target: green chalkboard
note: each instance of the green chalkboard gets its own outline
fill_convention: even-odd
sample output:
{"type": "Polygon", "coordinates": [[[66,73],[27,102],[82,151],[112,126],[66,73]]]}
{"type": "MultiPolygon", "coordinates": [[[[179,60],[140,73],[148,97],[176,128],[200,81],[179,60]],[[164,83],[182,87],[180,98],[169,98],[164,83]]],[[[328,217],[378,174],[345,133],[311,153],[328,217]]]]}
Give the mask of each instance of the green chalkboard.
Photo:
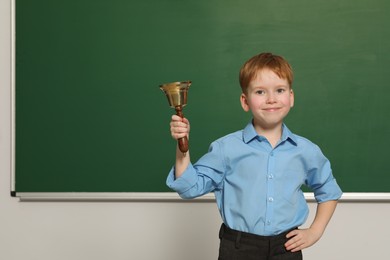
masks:
{"type": "Polygon", "coordinates": [[[206,152],[210,143],[218,137],[243,128],[251,117],[241,110],[239,100],[238,71],[245,60],[260,52],[269,51],[282,55],[290,61],[295,73],[294,85],[296,104],[286,122],[291,130],[317,143],[332,163],[334,174],[345,192],[390,192],[390,166],[388,156],[390,125],[389,121],[390,91],[388,71],[390,67],[390,2],[385,0],[323,1],[301,0],[291,1],[233,0],[148,0],[136,1],[114,0],[15,0],[15,192],[166,192],[165,178],[174,162],[176,142],[170,137],[169,126],[170,116],[174,113],[158,86],[163,83],[187,80],[192,80],[184,113],[191,121],[190,149],[193,162],[206,152]]]}

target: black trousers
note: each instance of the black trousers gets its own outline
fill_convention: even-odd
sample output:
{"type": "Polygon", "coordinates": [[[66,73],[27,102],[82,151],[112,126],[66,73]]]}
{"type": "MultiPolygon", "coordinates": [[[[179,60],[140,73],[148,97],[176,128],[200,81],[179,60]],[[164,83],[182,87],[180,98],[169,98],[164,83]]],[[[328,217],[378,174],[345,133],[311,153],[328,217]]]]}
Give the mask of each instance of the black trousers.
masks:
{"type": "Polygon", "coordinates": [[[302,260],[302,251],[292,252],[286,250],[284,245],[288,240],[286,237],[287,232],[274,236],[260,236],[230,229],[224,224],[222,224],[219,235],[220,239],[219,260],[302,260]]]}

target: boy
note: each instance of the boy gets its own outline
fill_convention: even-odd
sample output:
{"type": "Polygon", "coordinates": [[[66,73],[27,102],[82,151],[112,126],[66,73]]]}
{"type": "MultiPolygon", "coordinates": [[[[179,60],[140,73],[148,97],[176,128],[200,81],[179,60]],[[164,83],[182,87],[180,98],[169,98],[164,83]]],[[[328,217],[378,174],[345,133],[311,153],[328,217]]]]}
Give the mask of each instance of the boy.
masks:
{"type": "MultiPolygon", "coordinates": [[[[302,249],[309,247],[319,240],[332,216],[342,192],[333,177],[329,162],[318,147],[308,140],[292,133],[283,122],[294,103],[294,93],[292,89],[293,73],[289,64],[283,57],[267,53],[262,53],[253,57],[244,64],[240,71],[239,78],[242,91],[240,99],[243,110],[252,113],[253,119],[244,129],[221,138],[212,143],[208,152],[195,164],[191,165],[189,151],[184,156],[177,147],[175,166],[168,175],[167,185],[179,193],[182,198],[193,198],[214,191],[217,203],[223,222],[220,232],[219,260],[238,259],[302,259],[302,249]],[[306,221],[309,211],[304,195],[300,188],[304,184],[311,188],[318,203],[315,219],[308,229],[297,229],[306,221]]],[[[172,138],[178,139],[189,135],[190,129],[189,121],[174,115],[170,124],[172,138]]]]}

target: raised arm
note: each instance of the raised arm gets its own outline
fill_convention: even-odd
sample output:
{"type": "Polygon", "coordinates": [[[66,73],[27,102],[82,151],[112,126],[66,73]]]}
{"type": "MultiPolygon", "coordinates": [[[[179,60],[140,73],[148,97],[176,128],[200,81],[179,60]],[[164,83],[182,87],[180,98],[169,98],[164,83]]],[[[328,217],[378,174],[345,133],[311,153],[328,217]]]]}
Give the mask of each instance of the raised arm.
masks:
{"type": "MultiPolygon", "coordinates": [[[[186,118],[182,118],[176,115],[173,115],[170,123],[170,127],[171,135],[173,138],[177,140],[181,138],[186,136],[189,140],[190,125],[189,122],[186,118]]],[[[175,173],[175,177],[178,178],[181,176],[188,166],[190,162],[190,155],[189,151],[184,154],[180,151],[178,145],[176,148],[176,154],[175,173]]]]}

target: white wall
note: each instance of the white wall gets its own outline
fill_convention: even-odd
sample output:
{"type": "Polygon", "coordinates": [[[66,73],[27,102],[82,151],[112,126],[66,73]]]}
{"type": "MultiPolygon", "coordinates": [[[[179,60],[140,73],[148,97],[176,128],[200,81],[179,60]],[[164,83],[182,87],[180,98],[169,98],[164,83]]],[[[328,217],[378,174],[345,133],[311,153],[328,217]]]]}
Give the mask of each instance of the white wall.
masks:
{"type": "MultiPolygon", "coordinates": [[[[221,222],[215,204],[210,202],[87,202],[19,202],[17,198],[10,198],[10,160],[11,133],[10,126],[10,91],[11,65],[10,61],[11,35],[10,12],[11,0],[0,0],[0,259],[15,260],[75,260],[79,259],[110,260],[134,259],[141,260],[159,259],[164,260],[182,260],[217,259],[218,244],[217,233],[221,222]]],[[[320,242],[304,252],[305,260],[388,259],[388,234],[390,230],[390,203],[375,203],[341,202],[327,231],[320,242]]],[[[313,211],[314,205],[309,204],[313,211]]]]}

